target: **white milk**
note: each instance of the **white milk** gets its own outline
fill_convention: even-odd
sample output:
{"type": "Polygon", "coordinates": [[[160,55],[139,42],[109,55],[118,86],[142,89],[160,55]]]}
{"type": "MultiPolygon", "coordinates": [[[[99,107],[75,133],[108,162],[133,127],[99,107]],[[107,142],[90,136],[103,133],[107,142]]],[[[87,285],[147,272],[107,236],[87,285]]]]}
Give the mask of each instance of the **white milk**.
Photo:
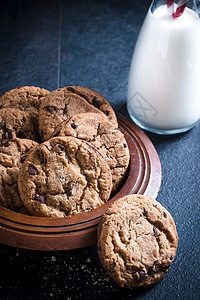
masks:
{"type": "Polygon", "coordinates": [[[175,19],[167,15],[167,10],[166,5],[162,5],[153,13],[149,10],[137,42],[133,57],[130,71],[128,91],[128,102],[127,106],[130,116],[140,125],[165,131],[170,130],[184,131],[192,127],[198,120],[200,116],[200,20],[198,15],[187,7],[181,17],[175,19]]]}

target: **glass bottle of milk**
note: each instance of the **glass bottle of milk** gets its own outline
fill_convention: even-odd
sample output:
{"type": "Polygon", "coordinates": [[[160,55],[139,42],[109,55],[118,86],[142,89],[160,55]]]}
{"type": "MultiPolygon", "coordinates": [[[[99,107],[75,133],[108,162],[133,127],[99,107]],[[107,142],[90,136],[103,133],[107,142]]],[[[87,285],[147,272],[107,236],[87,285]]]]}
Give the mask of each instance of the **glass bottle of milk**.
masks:
{"type": "MultiPolygon", "coordinates": [[[[200,17],[200,1],[189,1],[182,15],[176,18],[171,15],[169,8],[167,8],[166,1],[153,1],[148,12],[137,41],[132,60],[129,78],[127,108],[130,116],[136,124],[143,128],[156,133],[163,134],[172,134],[184,132],[192,128],[200,118],[200,17]]],[[[174,3],[174,10],[176,10],[178,4],[174,3]]]]}

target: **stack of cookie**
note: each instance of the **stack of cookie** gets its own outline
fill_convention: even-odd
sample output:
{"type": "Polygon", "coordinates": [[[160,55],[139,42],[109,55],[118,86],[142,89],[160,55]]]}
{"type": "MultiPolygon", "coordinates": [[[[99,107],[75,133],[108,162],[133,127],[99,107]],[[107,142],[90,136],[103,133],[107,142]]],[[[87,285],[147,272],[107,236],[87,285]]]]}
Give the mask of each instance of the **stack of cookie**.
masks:
{"type": "Polygon", "coordinates": [[[15,211],[36,216],[53,217],[63,217],[88,211],[96,208],[108,201],[112,193],[116,193],[122,184],[129,164],[129,150],[124,135],[118,128],[118,123],[114,112],[109,103],[98,93],[88,88],[69,86],[50,92],[41,88],[33,87],[23,87],[12,90],[4,94],[0,99],[0,170],[1,174],[0,197],[0,205],[15,211]]]}

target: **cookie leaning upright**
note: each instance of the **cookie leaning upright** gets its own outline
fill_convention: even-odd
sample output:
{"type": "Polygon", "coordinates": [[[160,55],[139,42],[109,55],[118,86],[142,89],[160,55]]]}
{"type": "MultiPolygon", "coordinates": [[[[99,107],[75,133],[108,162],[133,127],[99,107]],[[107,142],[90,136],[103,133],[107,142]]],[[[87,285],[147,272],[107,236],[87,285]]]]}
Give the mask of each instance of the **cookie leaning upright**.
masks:
{"type": "Polygon", "coordinates": [[[56,127],[63,121],[70,118],[74,115],[80,113],[90,112],[99,113],[103,113],[107,116],[108,120],[112,123],[114,127],[118,127],[118,123],[114,111],[106,99],[101,95],[95,91],[88,88],[83,87],[69,86],[54,91],[47,95],[41,105],[39,111],[39,129],[40,135],[43,140],[49,139],[52,135],[56,127]]]}
{"type": "Polygon", "coordinates": [[[0,109],[0,145],[1,145],[12,140],[15,140],[16,136],[18,138],[23,138],[35,140],[37,139],[37,124],[34,117],[32,116],[30,112],[24,111],[18,109],[12,108],[4,108],[0,109]]]}
{"type": "Polygon", "coordinates": [[[21,168],[18,179],[18,187],[21,198],[26,208],[31,215],[50,217],[64,217],[68,215],[72,215],[88,211],[96,208],[105,203],[109,198],[112,186],[112,175],[109,167],[100,154],[87,144],[80,140],[72,137],[57,137],[49,140],[42,144],[29,155],[21,168]]]}
{"type": "Polygon", "coordinates": [[[72,136],[77,138],[82,139],[88,142],[102,153],[111,169],[113,186],[112,187],[112,192],[116,192],[118,188],[121,184],[124,179],[127,169],[129,165],[129,151],[128,146],[123,133],[113,126],[107,119],[106,115],[97,113],[81,113],[75,115],[68,120],[64,121],[57,126],[54,135],[57,136],[72,136]]]}
{"type": "Polygon", "coordinates": [[[19,139],[17,138],[13,141],[5,142],[0,148],[0,175],[1,173],[0,180],[0,205],[10,209],[18,212],[23,206],[18,193],[17,184],[17,180],[19,171],[29,152],[31,152],[34,148],[38,146],[37,142],[27,139],[19,139]]]}
{"type": "Polygon", "coordinates": [[[138,287],[142,286],[146,287],[155,283],[161,279],[169,269],[174,259],[178,245],[178,238],[175,224],[173,219],[169,212],[158,202],[142,195],[128,195],[116,201],[107,211],[102,218],[98,230],[98,246],[99,256],[102,264],[108,272],[111,277],[122,287],[126,285],[130,287],[138,287]]]}

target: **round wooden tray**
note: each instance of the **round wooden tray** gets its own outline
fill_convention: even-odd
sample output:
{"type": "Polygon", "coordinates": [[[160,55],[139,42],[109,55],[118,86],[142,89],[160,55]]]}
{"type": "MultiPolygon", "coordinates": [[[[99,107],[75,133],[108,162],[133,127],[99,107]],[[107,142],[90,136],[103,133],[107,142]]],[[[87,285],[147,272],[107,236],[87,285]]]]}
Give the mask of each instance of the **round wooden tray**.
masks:
{"type": "Polygon", "coordinates": [[[102,215],[107,209],[111,203],[128,194],[138,193],[143,194],[152,198],[156,198],[161,184],[161,167],[159,158],[154,147],[149,139],[142,130],[138,127],[128,118],[118,114],[119,127],[124,134],[128,144],[130,152],[130,164],[127,177],[122,187],[116,195],[105,204],[97,209],[82,214],[64,218],[49,218],[29,216],[14,212],[0,206],[0,243],[16,247],[34,250],[65,250],[86,247],[96,243],[97,227],[102,215]]]}

